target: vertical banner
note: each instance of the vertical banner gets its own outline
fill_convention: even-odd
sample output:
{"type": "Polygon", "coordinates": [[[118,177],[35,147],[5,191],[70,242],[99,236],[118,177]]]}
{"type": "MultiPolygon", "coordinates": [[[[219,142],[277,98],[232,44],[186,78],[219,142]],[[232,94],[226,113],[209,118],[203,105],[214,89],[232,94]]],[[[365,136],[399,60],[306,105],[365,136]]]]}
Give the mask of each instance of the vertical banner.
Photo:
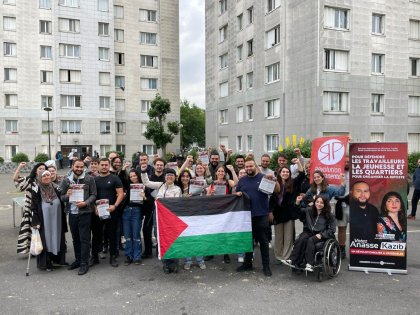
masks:
{"type": "Polygon", "coordinates": [[[346,153],[348,140],[348,136],[338,136],[336,137],[325,137],[317,138],[312,141],[311,162],[310,177],[311,182],[314,171],[319,170],[323,173],[328,180],[328,184],[341,185],[341,174],[344,174],[344,169],[346,161],[346,153]]]}
{"type": "Polygon", "coordinates": [[[350,261],[349,270],[395,273],[407,273],[407,222],[406,218],[407,206],[407,183],[406,179],[408,167],[407,157],[408,159],[407,143],[350,143],[350,238],[349,242],[350,254],[350,261]]]}

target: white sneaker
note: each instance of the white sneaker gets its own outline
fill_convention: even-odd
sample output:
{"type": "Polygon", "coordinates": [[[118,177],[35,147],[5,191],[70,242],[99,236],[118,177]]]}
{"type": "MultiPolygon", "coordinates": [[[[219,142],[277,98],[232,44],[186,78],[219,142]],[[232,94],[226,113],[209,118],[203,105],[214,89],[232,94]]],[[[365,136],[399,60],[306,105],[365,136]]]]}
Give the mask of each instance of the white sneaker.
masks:
{"type": "Polygon", "coordinates": [[[293,262],[292,264],[292,260],[288,259],[286,260],[282,259],[284,260],[279,260],[285,265],[286,265],[290,267],[294,267],[293,262]]]}
{"type": "Polygon", "coordinates": [[[204,262],[202,262],[198,264],[199,268],[203,270],[206,269],[206,266],[204,262]]]}
{"type": "Polygon", "coordinates": [[[312,272],[313,272],[313,266],[309,264],[306,264],[305,271],[312,272]]]}
{"type": "Polygon", "coordinates": [[[244,257],[243,256],[239,256],[238,259],[238,263],[243,263],[244,261],[244,257]]]}
{"type": "Polygon", "coordinates": [[[185,263],[184,266],[185,271],[186,270],[190,270],[191,268],[191,263],[185,263]]]}

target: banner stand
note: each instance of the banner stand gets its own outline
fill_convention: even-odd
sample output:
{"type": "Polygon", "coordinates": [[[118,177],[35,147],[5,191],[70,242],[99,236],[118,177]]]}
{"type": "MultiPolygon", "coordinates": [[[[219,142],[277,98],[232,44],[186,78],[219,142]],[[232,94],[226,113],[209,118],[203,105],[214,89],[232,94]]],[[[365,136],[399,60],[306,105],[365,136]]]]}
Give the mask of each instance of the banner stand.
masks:
{"type": "Polygon", "coordinates": [[[350,266],[349,264],[348,269],[350,271],[359,271],[367,273],[371,272],[380,273],[387,273],[388,275],[397,274],[408,274],[407,271],[408,270],[392,269],[373,268],[359,267],[350,266]]]}

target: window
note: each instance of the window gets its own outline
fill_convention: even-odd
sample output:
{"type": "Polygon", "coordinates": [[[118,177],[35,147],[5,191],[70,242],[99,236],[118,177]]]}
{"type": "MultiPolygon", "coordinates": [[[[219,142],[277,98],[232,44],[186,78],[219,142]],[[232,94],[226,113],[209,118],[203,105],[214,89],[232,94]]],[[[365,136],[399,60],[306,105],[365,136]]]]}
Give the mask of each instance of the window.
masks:
{"type": "Polygon", "coordinates": [[[228,53],[226,53],[220,56],[219,57],[219,65],[220,69],[226,68],[228,65],[228,53]]]}
{"type": "Polygon", "coordinates": [[[4,81],[7,82],[16,82],[17,80],[17,69],[13,68],[4,68],[4,81]]]}
{"type": "Polygon", "coordinates": [[[140,55],[140,63],[141,67],[146,67],[157,68],[158,66],[158,58],[157,56],[145,55],[140,55]]]}
{"type": "Polygon", "coordinates": [[[239,31],[243,29],[243,15],[241,12],[241,14],[237,16],[237,31],[239,31]]]}
{"type": "Polygon", "coordinates": [[[76,70],[60,69],[60,82],[63,83],[80,83],[81,81],[81,72],[80,70],[76,70]]]}
{"type": "Polygon", "coordinates": [[[228,96],[228,82],[224,82],[219,84],[219,97],[224,97],[228,96]]]}
{"type": "Polygon", "coordinates": [[[157,153],[156,147],[153,145],[143,145],[142,148],[142,152],[146,153],[148,155],[153,155],[157,153]]]}
{"type": "Polygon", "coordinates": [[[139,19],[140,21],[155,22],[157,21],[157,11],[153,10],[149,10],[141,9],[139,11],[139,19]]]}
{"type": "Polygon", "coordinates": [[[124,122],[116,122],[116,133],[119,134],[125,134],[126,130],[126,123],[124,122]]]}
{"type": "Polygon", "coordinates": [[[75,19],[59,18],[59,30],[60,32],[64,32],[79,33],[80,31],[80,20],[75,19]]]}
{"type": "Polygon", "coordinates": [[[53,98],[52,96],[42,95],[41,98],[41,107],[42,109],[47,107],[52,108],[53,106],[53,98]]]}
{"type": "Polygon", "coordinates": [[[325,6],[324,13],[324,26],[328,28],[347,30],[349,29],[349,10],[340,8],[326,7],[325,6]]]}
{"type": "Polygon", "coordinates": [[[265,102],[265,118],[267,119],[276,118],[280,117],[280,99],[272,99],[274,100],[269,100],[265,102]]]}
{"type": "Polygon", "coordinates": [[[280,78],[280,64],[278,61],[277,63],[267,66],[266,67],[266,82],[264,83],[271,83],[279,80],[280,78]]]}
{"type": "Polygon", "coordinates": [[[140,42],[141,44],[145,44],[156,45],[157,43],[157,35],[158,34],[154,33],[141,32],[140,35],[140,42]]]}
{"type": "Polygon", "coordinates": [[[372,33],[374,34],[378,34],[383,35],[384,33],[384,22],[385,16],[380,14],[376,14],[374,12],[372,15],[372,33]]]}
{"type": "Polygon", "coordinates": [[[331,49],[325,49],[325,69],[328,70],[343,71],[347,72],[348,70],[348,51],[333,50],[331,49]]]}
{"type": "Polygon", "coordinates": [[[371,62],[372,62],[371,66],[371,70],[373,74],[384,74],[384,63],[385,55],[381,54],[372,54],[372,58],[371,62]]]}
{"type": "Polygon", "coordinates": [[[98,35],[101,36],[109,36],[109,23],[99,22],[98,25],[98,35]]]}
{"type": "Polygon", "coordinates": [[[246,106],[246,120],[249,121],[253,121],[253,104],[250,104],[246,106]]]}
{"type": "Polygon", "coordinates": [[[63,108],[81,108],[81,97],[78,95],[61,95],[60,98],[60,107],[63,108]]]}
{"type": "Polygon", "coordinates": [[[420,133],[409,133],[408,136],[408,149],[409,153],[415,152],[419,152],[420,150],[420,133]]]}
{"type": "Polygon", "coordinates": [[[109,61],[109,48],[103,47],[99,47],[99,60],[104,61],[109,61]]]}
{"type": "Polygon", "coordinates": [[[270,12],[280,6],[280,0],[267,0],[267,12],[270,12]]]}
{"type": "Polygon", "coordinates": [[[122,90],[126,89],[125,88],[125,76],[115,76],[115,86],[116,88],[120,88],[122,90]]]}
{"type": "Polygon", "coordinates": [[[39,0],[39,8],[44,9],[51,9],[51,0],[39,0]]]}
{"type": "Polygon", "coordinates": [[[253,77],[253,72],[249,72],[249,74],[248,72],[246,76],[247,80],[247,87],[248,89],[253,88],[253,82],[254,84],[253,80],[254,82],[253,77]]]}
{"type": "Polygon", "coordinates": [[[408,114],[411,115],[419,116],[420,114],[420,96],[409,96],[408,105],[408,114]]]}
{"type": "Polygon", "coordinates": [[[17,145],[6,145],[5,148],[5,156],[6,160],[10,160],[17,154],[19,150],[17,145]]]}
{"type": "Polygon", "coordinates": [[[223,145],[222,144],[226,146],[228,149],[229,145],[229,138],[226,136],[220,136],[219,139],[219,145],[223,145]]]}
{"type": "Polygon", "coordinates": [[[8,57],[12,56],[16,56],[17,52],[17,47],[16,43],[6,42],[4,42],[3,45],[4,56],[8,56],[8,57]]]}
{"type": "Polygon", "coordinates": [[[382,114],[384,111],[384,95],[382,94],[372,94],[371,97],[371,113],[380,114],[382,114]]]}
{"type": "Polygon", "coordinates": [[[100,145],[100,155],[101,157],[105,157],[107,152],[111,151],[111,146],[109,145],[100,145]]]}
{"type": "Polygon", "coordinates": [[[227,124],[228,122],[228,110],[226,109],[224,110],[220,110],[219,113],[219,123],[222,124],[227,124]]]}
{"type": "Polygon", "coordinates": [[[236,141],[236,145],[237,151],[243,151],[242,136],[237,136],[236,141]]]}
{"type": "Polygon", "coordinates": [[[252,24],[254,20],[254,9],[255,8],[251,7],[247,9],[248,24],[252,24]]]}
{"type": "Polygon", "coordinates": [[[324,92],[323,98],[323,102],[324,112],[334,112],[343,113],[348,112],[348,93],[344,92],[324,92]]]}
{"type": "Polygon", "coordinates": [[[80,45],[64,44],[60,44],[59,47],[60,53],[60,57],[75,58],[80,58],[80,45]]]}
{"type": "Polygon", "coordinates": [[[103,134],[109,134],[111,131],[111,122],[109,121],[100,121],[100,133],[103,134]]]}
{"type": "Polygon", "coordinates": [[[81,121],[77,120],[62,120],[61,123],[61,133],[70,133],[74,134],[77,133],[81,133],[81,121]]]}
{"type": "Polygon", "coordinates": [[[269,152],[277,151],[279,146],[279,135],[275,134],[268,134],[265,136],[266,146],[266,151],[269,152]]]}
{"type": "Polygon", "coordinates": [[[227,11],[227,0],[219,0],[219,13],[222,14],[227,11]]]}
{"type": "Polygon", "coordinates": [[[141,87],[142,89],[151,90],[156,90],[157,88],[157,79],[155,78],[141,78],[141,87]]]}
{"type": "Polygon", "coordinates": [[[53,82],[53,73],[54,72],[50,71],[41,70],[41,84],[52,84],[53,82]]]}
{"type": "Polygon", "coordinates": [[[5,94],[5,107],[17,107],[18,105],[18,99],[17,94],[5,94]]]}
{"type": "Polygon", "coordinates": [[[40,46],[40,58],[43,59],[52,59],[52,46],[40,46]]]}
{"type": "Polygon", "coordinates": [[[99,99],[99,108],[102,109],[110,109],[110,97],[102,96],[100,96],[99,99]]]}
{"type": "Polygon", "coordinates": [[[277,25],[277,26],[270,30],[266,32],[266,48],[268,49],[280,43],[280,25],[277,25]]]}
{"type": "Polygon", "coordinates": [[[49,133],[47,132],[53,133],[53,121],[50,120],[48,125],[48,120],[43,120],[41,126],[41,132],[44,133],[49,133]]]}
{"type": "Polygon", "coordinates": [[[416,77],[420,77],[420,58],[409,58],[410,62],[410,75],[416,77]]]}
{"type": "Polygon", "coordinates": [[[141,112],[146,113],[150,110],[151,105],[151,101],[149,100],[142,100],[141,103],[141,112]]]}
{"type": "Polygon", "coordinates": [[[237,107],[236,114],[236,121],[239,123],[243,122],[243,114],[244,116],[243,106],[239,106],[241,107],[237,107]]]}
{"type": "Polygon", "coordinates": [[[247,41],[247,42],[248,54],[247,52],[248,57],[253,55],[253,39],[251,39],[247,41]]]}
{"type": "Polygon", "coordinates": [[[253,136],[251,135],[247,135],[247,148],[246,146],[247,151],[253,151],[253,136]]]}
{"type": "Polygon", "coordinates": [[[124,17],[124,7],[122,6],[114,5],[114,18],[116,18],[123,19],[124,17]]]}
{"type": "Polygon", "coordinates": [[[74,7],[78,7],[79,5],[79,0],[59,0],[59,5],[63,6],[74,7]]]}
{"type": "Polygon", "coordinates": [[[40,20],[40,33],[43,34],[51,34],[52,25],[51,21],[40,20]]]}
{"type": "Polygon", "coordinates": [[[124,42],[124,30],[120,29],[114,29],[114,41],[119,42],[124,42]]]}
{"type": "Polygon", "coordinates": [[[123,53],[116,52],[114,53],[115,65],[124,65],[125,63],[125,54],[123,53]]]}
{"type": "Polygon", "coordinates": [[[98,0],[98,9],[99,11],[103,11],[105,12],[109,10],[109,0],[98,0]]]}
{"type": "Polygon", "coordinates": [[[16,31],[16,17],[3,16],[3,30],[14,31],[16,31]]]}
{"type": "Polygon", "coordinates": [[[383,142],[384,140],[384,133],[371,133],[370,137],[370,141],[373,142],[383,142]]]}
{"type": "Polygon", "coordinates": [[[125,99],[115,99],[115,110],[118,111],[125,111],[125,99]]]}
{"type": "Polygon", "coordinates": [[[18,121],[16,120],[6,120],[5,123],[5,129],[6,133],[17,133],[18,131],[18,126],[17,128],[18,121]]]}
{"type": "Polygon", "coordinates": [[[108,72],[99,72],[99,85],[109,85],[111,84],[110,77],[110,73],[108,72]]]}
{"type": "Polygon", "coordinates": [[[243,45],[239,45],[237,48],[237,61],[242,61],[243,59],[243,45]]]}
{"type": "Polygon", "coordinates": [[[16,4],[16,0],[3,0],[3,4],[8,5],[15,5],[16,4]]]}
{"type": "Polygon", "coordinates": [[[147,125],[149,124],[145,123],[141,123],[141,132],[143,136],[147,131],[147,125]]]}
{"type": "Polygon", "coordinates": [[[241,75],[242,76],[238,76],[237,79],[237,89],[238,91],[242,91],[243,89],[243,76],[241,75]]]}
{"type": "Polygon", "coordinates": [[[412,39],[416,40],[420,40],[420,21],[418,20],[414,20],[410,19],[410,33],[409,38],[412,39]]]}
{"type": "Polygon", "coordinates": [[[117,144],[116,147],[116,151],[121,152],[123,152],[125,155],[126,151],[126,146],[122,144],[117,144]]]}
{"type": "Polygon", "coordinates": [[[227,36],[227,29],[228,25],[225,25],[219,29],[219,43],[220,43],[226,40],[227,36]]]}

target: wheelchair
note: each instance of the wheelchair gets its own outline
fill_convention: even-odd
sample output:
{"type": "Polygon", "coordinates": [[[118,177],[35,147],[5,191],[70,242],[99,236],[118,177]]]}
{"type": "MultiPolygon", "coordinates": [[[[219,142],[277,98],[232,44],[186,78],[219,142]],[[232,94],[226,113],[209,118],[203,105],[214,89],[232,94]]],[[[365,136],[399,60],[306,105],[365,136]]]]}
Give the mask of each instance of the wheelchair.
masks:
{"type": "MultiPolygon", "coordinates": [[[[339,245],[336,239],[332,238],[325,241],[316,243],[315,246],[315,255],[314,272],[317,276],[318,281],[323,281],[325,278],[330,279],[337,276],[340,270],[341,266],[341,250],[339,245]]],[[[296,266],[292,268],[292,272],[297,273],[301,273],[305,272],[305,266],[296,266]]]]}

